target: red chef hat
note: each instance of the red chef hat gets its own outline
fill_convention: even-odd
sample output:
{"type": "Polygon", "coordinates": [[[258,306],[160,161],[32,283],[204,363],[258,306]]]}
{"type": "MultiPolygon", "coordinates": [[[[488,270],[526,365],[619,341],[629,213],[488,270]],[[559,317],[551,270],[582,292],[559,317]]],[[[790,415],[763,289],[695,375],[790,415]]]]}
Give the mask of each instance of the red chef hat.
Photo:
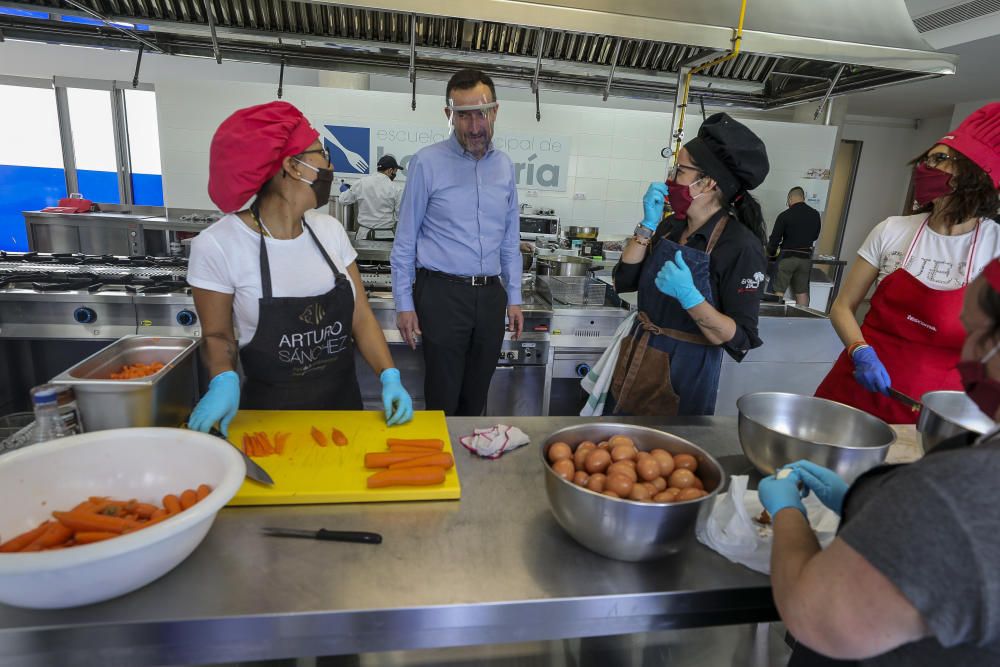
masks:
{"type": "Polygon", "coordinates": [[[219,126],[211,142],[208,194],[223,213],[238,211],[271,178],[280,170],[283,158],[301,153],[318,138],[319,134],[295,106],[282,100],[237,110],[219,126]]]}
{"type": "Polygon", "coordinates": [[[966,118],[954,131],[940,139],[938,143],[950,146],[975,163],[989,175],[995,188],[1000,188],[1000,102],[985,105],[966,118]]]}

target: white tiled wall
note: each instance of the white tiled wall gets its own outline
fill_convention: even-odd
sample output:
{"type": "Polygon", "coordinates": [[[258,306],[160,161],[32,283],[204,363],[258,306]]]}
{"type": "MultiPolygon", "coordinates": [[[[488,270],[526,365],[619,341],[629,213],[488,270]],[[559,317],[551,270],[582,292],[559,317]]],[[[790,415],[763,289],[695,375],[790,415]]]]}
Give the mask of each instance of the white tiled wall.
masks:
{"type": "MultiPolygon", "coordinates": [[[[498,126],[508,131],[571,136],[572,146],[566,192],[554,192],[520,189],[520,201],[555,210],[565,224],[598,225],[601,239],[621,238],[629,234],[642,215],[641,198],[649,182],[665,178],[667,162],[659,153],[666,144],[670,126],[670,113],[553,105],[542,105],[542,122],[536,122],[534,104],[502,100],[498,126]]],[[[168,206],[186,208],[213,208],[206,191],[209,141],[217,125],[235,109],[274,99],[275,87],[269,84],[171,81],[156,84],[165,195],[168,206]]],[[[299,106],[315,123],[320,118],[348,123],[387,122],[418,126],[444,126],[441,96],[418,95],[418,110],[410,111],[410,96],[401,93],[298,86],[285,86],[285,99],[299,106]]],[[[807,168],[830,168],[837,128],[784,122],[745,120],[766,143],[772,164],[770,176],[755,193],[761,199],[769,224],[783,208],[788,188],[800,184],[807,168]]],[[[686,136],[693,137],[702,118],[689,115],[686,136]]],[[[822,187],[824,198],[827,182],[810,184],[822,187]]]]}

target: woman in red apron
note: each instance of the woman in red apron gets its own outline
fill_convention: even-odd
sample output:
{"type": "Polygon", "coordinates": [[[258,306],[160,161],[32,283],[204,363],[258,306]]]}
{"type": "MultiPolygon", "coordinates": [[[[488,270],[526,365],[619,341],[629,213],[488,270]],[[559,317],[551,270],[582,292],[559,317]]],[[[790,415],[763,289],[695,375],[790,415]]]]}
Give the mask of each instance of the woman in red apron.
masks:
{"type": "Polygon", "coordinates": [[[1000,254],[1000,235],[996,226],[1000,177],[1000,103],[981,108],[918,159],[914,174],[914,199],[920,215],[888,219],[872,231],[831,310],[831,320],[846,348],[816,392],[816,396],[851,405],[891,423],[915,423],[917,413],[890,396],[890,388],[919,400],[928,391],[961,389],[956,366],[964,335],[959,319],[965,288],[991,258],[1000,254]],[[870,310],[860,328],[856,320],[856,310],[879,275],[883,276],[872,298],[870,310]]]}
{"type": "Polygon", "coordinates": [[[384,335],[368,303],[346,234],[335,220],[313,210],[328,203],[333,176],[329,156],[301,111],[286,102],[274,102],[236,111],[217,130],[211,146],[209,194],[226,216],[201,233],[193,245],[188,274],[203,332],[203,358],[213,379],[189,420],[189,427],[206,432],[218,421],[224,434],[238,409],[298,410],[362,410],[363,404],[355,369],[355,345],[381,380],[383,405],[389,426],[412,419],[412,403],[393,364],[384,335]],[[237,358],[246,377],[242,392],[236,370],[237,358]],[[248,210],[237,211],[254,194],[255,199],[248,210]],[[233,329],[240,331],[238,345],[233,329]]]}
{"type": "MultiPolygon", "coordinates": [[[[792,462],[787,478],[766,477],[758,486],[760,500],[773,519],[774,542],[771,558],[771,577],[776,606],[789,632],[797,641],[788,667],[980,665],[1000,665],[1000,630],[995,613],[1000,607],[1000,577],[995,566],[995,555],[1000,546],[1000,500],[995,481],[1000,472],[1000,427],[980,437],[963,435],[942,443],[915,464],[878,466],[859,477],[850,487],[832,471],[808,461],[792,462]],[[841,517],[837,537],[822,551],[806,518],[801,494],[813,493],[820,502],[841,517]]],[[[1000,421],[1000,260],[993,260],[969,288],[960,318],[968,332],[960,354],[959,372],[964,392],[986,414],[1000,421]]]]}

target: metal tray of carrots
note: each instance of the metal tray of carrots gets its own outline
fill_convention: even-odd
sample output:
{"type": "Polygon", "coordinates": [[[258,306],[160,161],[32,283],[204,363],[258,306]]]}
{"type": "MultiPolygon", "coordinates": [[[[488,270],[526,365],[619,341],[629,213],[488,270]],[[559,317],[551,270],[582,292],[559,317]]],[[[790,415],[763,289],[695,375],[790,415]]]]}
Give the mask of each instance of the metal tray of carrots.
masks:
{"type": "Polygon", "coordinates": [[[266,469],[275,482],[273,488],[246,481],[229,505],[315,504],[459,499],[461,488],[443,412],[417,411],[411,423],[387,428],[383,413],[376,411],[267,411],[241,410],[229,426],[229,440],[266,469]]]}

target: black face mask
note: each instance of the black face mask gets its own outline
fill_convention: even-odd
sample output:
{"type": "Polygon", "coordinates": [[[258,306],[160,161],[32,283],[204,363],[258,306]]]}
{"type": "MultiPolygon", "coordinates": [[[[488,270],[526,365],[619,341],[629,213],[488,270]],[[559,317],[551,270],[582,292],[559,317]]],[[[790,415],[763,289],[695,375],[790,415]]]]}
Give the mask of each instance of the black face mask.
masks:
{"type": "Polygon", "coordinates": [[[334,178],[334,173],[332,169],[319,168],[300,160],[296,160],[301,164],[317,172],[316,178],[311,182],[301,177],[298,178],[303,182],[309,184],[316,198],[316,208],[324,206],[329,202],[334,178]]]}

